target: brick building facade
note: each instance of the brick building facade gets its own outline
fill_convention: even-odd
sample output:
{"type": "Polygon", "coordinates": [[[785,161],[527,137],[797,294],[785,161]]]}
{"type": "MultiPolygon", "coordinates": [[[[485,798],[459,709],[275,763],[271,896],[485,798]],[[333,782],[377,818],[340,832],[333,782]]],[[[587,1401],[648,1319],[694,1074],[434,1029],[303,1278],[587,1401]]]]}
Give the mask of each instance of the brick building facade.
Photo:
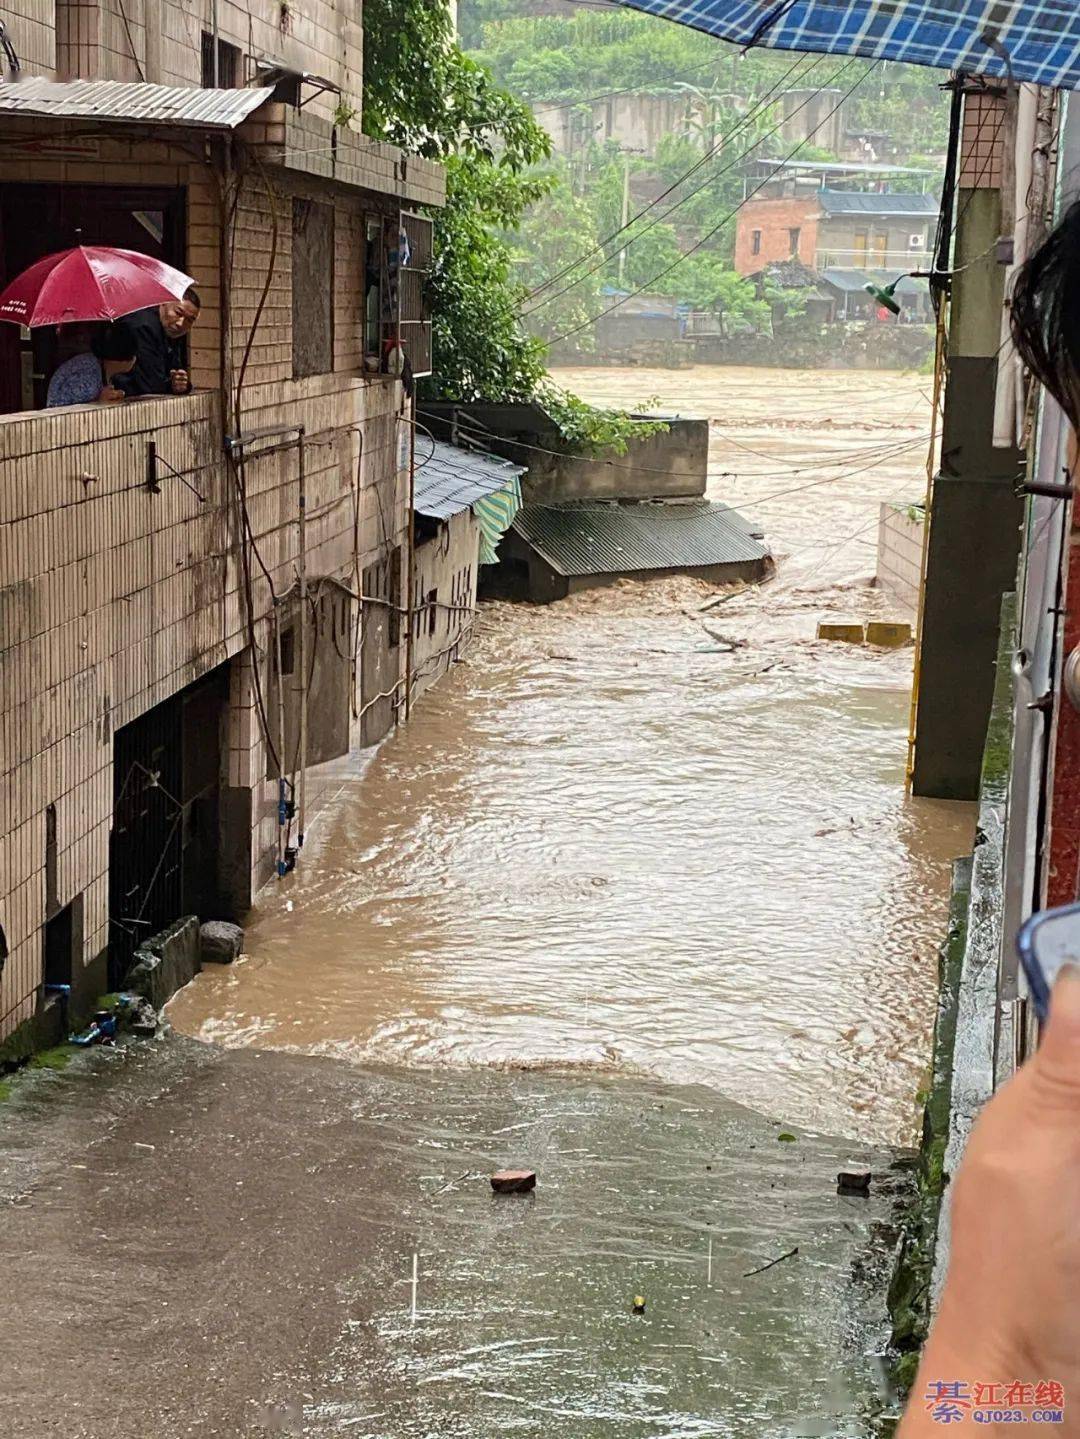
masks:
{"type": "Polygon", "coordinates": [[[45,24],[38,0],[17,0],[4,14],[25,75],[96,81],[49,91],[31,78],[0,90],[0,260],[4,282],[40,255],[76,242],[122,244],[156,253],[195,277],[203,305],[189,344],[194,393],[113,405],[40,409],[52,339],[0,328],[0,794],[8,819],[0,834],[0,1042],[14,1048],[63,1023],[66,988],[75,1013],[118,977],[137,943],[179,913],[240,915],[260,884],[291,863],[321,792],[319,763],[387,732],[410,686],[401,616],[410,603],[412,410],[400,374],[403,349],[418,373],[429,367],[430,329],[419,307],[431,236],[416,211],[442,203],[443,177],[436,166],[360,136],[343,120],[360,109],[360,3],[327,0],[296,7],[256,0],[218,5],[229,84],[208,119],[200,6],[148,0],[58,0],[45,24]],[[135,91],[109,82],[146,79],[135,91]]]}

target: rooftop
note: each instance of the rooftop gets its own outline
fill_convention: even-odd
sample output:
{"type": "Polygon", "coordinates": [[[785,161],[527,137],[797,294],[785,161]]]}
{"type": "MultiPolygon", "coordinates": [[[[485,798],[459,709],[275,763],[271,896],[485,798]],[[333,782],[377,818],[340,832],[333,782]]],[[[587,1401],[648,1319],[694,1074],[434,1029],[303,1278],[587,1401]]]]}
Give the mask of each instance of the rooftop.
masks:
{"type": "Polygon", "coordinates": [[[895,270],[889,274],[881,271],[867,271],[834,267],[827,267],[821,273],[821,278],[825,283],[842,292],[851,293],[862,291],[869,282],[882,286],[896,282],[896,293],[902,296],[906,295],[913,296],[923,293],[924,281],[905,275],[898,279],[895,270]]]}
{"type": "Polygon", "coordinates": [[[872,163],[829,161],[793,161],[786,159],[759,158],[753,162],[757,167],[782,170],[786,178],[798,173],[815,174],[831,173],[854,176],[862,175],[877,177],[886,177],[890,175],[912,175],[927,176],[939,173],[933,169],[900,166],[883,163],[872,163]]]}
{"type": "Polygon", "coordinates": [[[816,193],[825,215],[852,214],[890,215],[923,218],[936,218],[940,210],[940,202],[934,195],[925,193],[879,193],[822,189],[816,193]]]}
{"type": "Polygon", "coordinates": [[[524,473],[524,467],[485,453],[480,453],[437,441],[428,441],[433,446],[430,456],[419,453],[422,440],[418,436],[418,451],[415,476],[414,505],[416,512],[437,520],[445,520],[463,511],[485,497],[503,490],[510,480],[524,473]]]}
{"type": "Polygon", "coordinates": [[[582,502],[558,506],[523,506],[512,527],[560,574],[568,577],[640,571],[682,569],[759,561],[769,556],[769,549],[753,536],[749,521],[725,504],[698,501],[626,504],[582,502]]]}
{"type": "Polygon", "coordinates": [[[155,125],[177,125],[216,130],[233,130],[257,108],[273,98],[266,88],[232,89],[208,89],[110,81],[77,80],[60,83],[36,77],[0,82],[0,115],[25,116],[155,125]]]}

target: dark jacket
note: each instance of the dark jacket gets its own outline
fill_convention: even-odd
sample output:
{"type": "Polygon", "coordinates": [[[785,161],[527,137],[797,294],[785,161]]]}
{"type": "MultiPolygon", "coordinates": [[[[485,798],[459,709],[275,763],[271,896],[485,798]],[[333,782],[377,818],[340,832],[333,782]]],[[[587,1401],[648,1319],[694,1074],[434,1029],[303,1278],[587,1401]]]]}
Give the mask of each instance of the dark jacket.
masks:
{"type": "Polygon", "coordinates": [[[168,336],[162,324],[157,306],[152,306],[125,317],[125,322],[135,331],[137,342],[137,362],[131,374],[116,377],[115,384],[130,396],[172,394],[170,371],[177,369],[188,369],[185,339],[173,339],[168,336]]]}

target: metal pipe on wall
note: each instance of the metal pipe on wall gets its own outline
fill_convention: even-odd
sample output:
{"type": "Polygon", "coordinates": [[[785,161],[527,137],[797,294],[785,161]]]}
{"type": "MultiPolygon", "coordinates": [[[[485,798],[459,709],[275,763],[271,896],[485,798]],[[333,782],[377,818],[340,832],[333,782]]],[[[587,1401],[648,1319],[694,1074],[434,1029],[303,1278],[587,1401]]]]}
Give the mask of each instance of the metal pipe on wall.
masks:
{"type": "Polygon", "coordinates": [[[298,517],[299,539],[298,578],[300,614],[299,636],[300,705],[299,726],[299,751],[298,848],[303,846],[305,834],[306,800],[306,773],[308,758],[308,715],[309,683],[307,631],[308,627],[306,544],[306,501],[305,432],[301,428],[298,439],[298,517]]]}
{"type": "Polygon", "coordinates": [[[305,470],[305,437],[302,429],[296,447],[296,469],[298,473],[299,541],[302,549],[295,567],[298,572],[301,597],[301,792],[299,796],[298,823],[298,849],[303,847],[303,830],[308,802],[308,481],[305,470]]]}
{"type": "Polygon", "coordinates": [[[413,666],[413,638],[415,603],[415,462],[416,400],[414,395],[411,405],[409,425],[409,443],[408,466],[409,477],[407,523],[407,546],[406,637],[406,673],[404,699],[405,719],[409,718],[411,705],[413,666]]]}
{"type": "Polygon", "coordinates": [[[211,13],[210,30],[211,40],[210,71],[210,88],[217,88],[219,75],[218,68],[219,33],[219,0],[211,0],[211,13]]]}

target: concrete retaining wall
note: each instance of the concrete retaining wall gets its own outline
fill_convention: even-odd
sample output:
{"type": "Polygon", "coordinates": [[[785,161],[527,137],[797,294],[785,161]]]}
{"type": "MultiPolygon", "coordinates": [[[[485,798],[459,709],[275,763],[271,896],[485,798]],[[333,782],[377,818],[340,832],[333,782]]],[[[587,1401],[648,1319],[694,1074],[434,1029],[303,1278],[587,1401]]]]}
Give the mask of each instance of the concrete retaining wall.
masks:
{"type": "Polygon", "coordinates": [[[639,418],[663,419],[666,431],[629,442],[627,454],[609,459],[588,459],[560,452],[566,447],[557,426],[543,410],[532,404],[494,405],[456,405],[444,402],[424,402],[420,413],[423,421],[440,441],[466,435],[492,452],[527,468],[521,484],[525,504],[550,504],[582,499],[682,498],[703,496],[706,490],[709,435],[708,420],[693,417],[649,415],[639,418]]]}
{"type": "Polygon", "coordinates": [[[918,608],[924,529],[922,510],[913,504],[882,502],[880,509],[876,578],[876,583],[899,599],[913,612],[918,608]]]}

